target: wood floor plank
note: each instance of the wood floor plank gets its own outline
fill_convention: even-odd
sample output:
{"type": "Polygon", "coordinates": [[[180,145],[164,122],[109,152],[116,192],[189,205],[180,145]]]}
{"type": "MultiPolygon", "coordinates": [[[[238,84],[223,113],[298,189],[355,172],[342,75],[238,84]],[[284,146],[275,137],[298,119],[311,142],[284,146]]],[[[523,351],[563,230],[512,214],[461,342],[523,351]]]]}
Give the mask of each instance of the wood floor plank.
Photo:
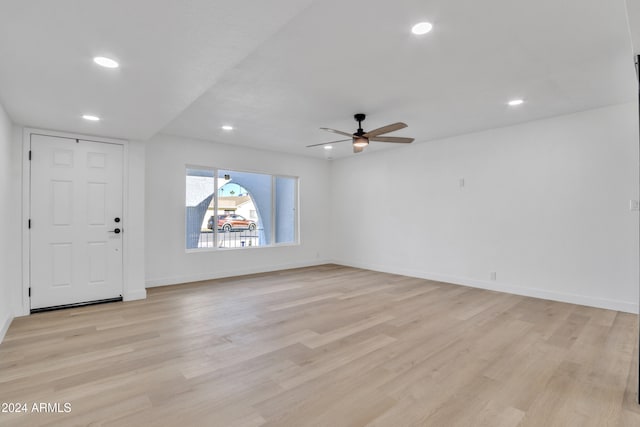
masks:
{"type": "Polygon", "coordinates": [[[71,403],[71,413],[0,413],[0,426],[44,426],[93,425],[116,426],[220,426],[229,427],[288,426],[526,426],[640,426],[640,407],[637,402],[638,319],[634,315],[335,265],[311,267],[149,289],[147,300],[70,309],[15,319],[0,347],[0,402],[71,403]]]}

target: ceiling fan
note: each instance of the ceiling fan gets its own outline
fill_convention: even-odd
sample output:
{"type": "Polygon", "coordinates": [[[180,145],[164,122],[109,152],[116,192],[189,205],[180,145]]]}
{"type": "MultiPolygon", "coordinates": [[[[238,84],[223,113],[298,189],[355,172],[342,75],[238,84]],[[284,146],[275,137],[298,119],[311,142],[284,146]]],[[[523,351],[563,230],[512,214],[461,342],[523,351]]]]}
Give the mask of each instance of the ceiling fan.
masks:
{"type": "Polygon", "coordinates": [[[400,122],[381,127],[365,133],[361,124],[366,118],[365,114],[360,113],[353,116],[358,123],[358,128],[356,132],[352,134],[334,129],[326,128],[319,129],[349,137],[349,139],[334,141],[323,143],[308,145],[307,148],[348,141],[352,141],[354,154],[361,152],[368,146],[370,141],[386,142],[391,143],[410,143],[414,141],[414,138],[383,136],[382,135],[408,127],[405,123],[400,122]]]}

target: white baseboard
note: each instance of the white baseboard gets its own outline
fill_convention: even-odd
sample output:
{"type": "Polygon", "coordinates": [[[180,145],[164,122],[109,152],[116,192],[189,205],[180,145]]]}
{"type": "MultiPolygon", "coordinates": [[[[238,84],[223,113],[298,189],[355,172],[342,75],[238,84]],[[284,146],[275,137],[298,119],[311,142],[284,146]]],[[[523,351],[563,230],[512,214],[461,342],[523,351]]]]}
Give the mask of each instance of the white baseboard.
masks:
{"type": "Polygon", "coordinates": [[[331,263],[376,271],[377,271],[414,277],[472,287],[501,292],[568,303],[612,310],[636,314],[640,311],[638,303],[572,294],[551,291],[535,288],[524,287],[493,281],[473,279],[474,278],[459,277],[435,273],[409,269],[395,268],[387,266],[356,262],[334,261],[331,263]]]}
{"type": "Polygon", "coordinates": [[[6,314],[8,315],[4,319],[0,319],[0,342],[1,344],[5,336],[14,317],[10,314],[6,314]]]}
{"type": "Polygon", "coordinates": [[[289,263],[257,268],[249,268],[225,271],[219,271],[194,275],[172,277],[152,279],[146,281],[146,287],[148,288],[186,283],[209,280],[253,274],[270,272],[283,270],[321,265],[329,263],[329,260],[316,260],[312,261],[289,263]]]}
{"type": "Polygon", "coordinates": [[[123,301],[132,301],[137,300],[146,299],[146,289],[138,289],[140,290],[126,291],[124,292],[123,297],[123,301]]]}

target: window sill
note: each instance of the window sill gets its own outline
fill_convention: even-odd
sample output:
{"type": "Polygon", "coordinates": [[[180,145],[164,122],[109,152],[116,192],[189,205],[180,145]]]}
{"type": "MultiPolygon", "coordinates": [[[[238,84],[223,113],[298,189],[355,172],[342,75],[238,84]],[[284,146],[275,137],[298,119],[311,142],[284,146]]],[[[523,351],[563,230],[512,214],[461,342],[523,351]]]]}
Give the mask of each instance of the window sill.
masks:
{"type": "Polygon", "coordinates": [[[240,251],[245,250],[251,250],[262,249],[275,248],[286,247],[301,246],[300,242],[295,242],[291,243],[283,243],[270,245],[254,246],[235,247],[229,248],[203,248],[185,249],[185,253],[189,254],[191,253],[214,252],[240,251]]]}

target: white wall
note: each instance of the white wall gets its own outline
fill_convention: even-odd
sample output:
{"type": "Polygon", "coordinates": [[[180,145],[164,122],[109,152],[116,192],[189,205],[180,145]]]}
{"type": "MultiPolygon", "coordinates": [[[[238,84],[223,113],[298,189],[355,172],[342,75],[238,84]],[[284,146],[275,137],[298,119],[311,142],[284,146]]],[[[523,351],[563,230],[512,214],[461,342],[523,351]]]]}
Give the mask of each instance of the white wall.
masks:
{"type": "Polygon", "coordinates": [[[20,199],[19,195],[20,187],[20,164],[15,164],[14,159],[15,155],[20,153],[20,147],[15,143],[13,126],[1,104],[0,107],[0,225],[0,276],[0,342],[4,336],[15,313],[12,303],[15,297],[14,290],[20,286],[20,226],[20,199]]]}
{"type": "Polygon", "coordinates": [[[551,299],[634,312],[638,311],[638,212],[629,212],[629,200],[638,198],[638,116],[635,104],[625,104],[497,129],[335,160],[332,166],[332,227],[333,257],[338,263],[551,299]],[[490,280],[490,272],[496,272],[496,280],[490,280]]]}
{"type": "Polygon", "coordinates": [[[128,145],[128,158],[127,171],[128,185],[125,190],[127,199],[127,217],[122,219],[124,232],[127,236],[124,261],[126,274],[123,298],[126,301],[146,298],[145,279],[145,225],[146,221],[145,212],[145,143],[138,141],[130,141],[128,145]]]}
{"type": "Polygon", "coordinates": [[[155,286],[274,270],[321,263],[330,258],[328,233],[330,210],[329,162],[322,160],[165,135],[159,135],[146,142],[146,268],[147,286],[155,286]],[[246,171],[300,176],[300,222],[301,246],[259,247],[232,250],[212,250],[186,253],[185,248],[185,165],[207,166],[246,171]]]}

